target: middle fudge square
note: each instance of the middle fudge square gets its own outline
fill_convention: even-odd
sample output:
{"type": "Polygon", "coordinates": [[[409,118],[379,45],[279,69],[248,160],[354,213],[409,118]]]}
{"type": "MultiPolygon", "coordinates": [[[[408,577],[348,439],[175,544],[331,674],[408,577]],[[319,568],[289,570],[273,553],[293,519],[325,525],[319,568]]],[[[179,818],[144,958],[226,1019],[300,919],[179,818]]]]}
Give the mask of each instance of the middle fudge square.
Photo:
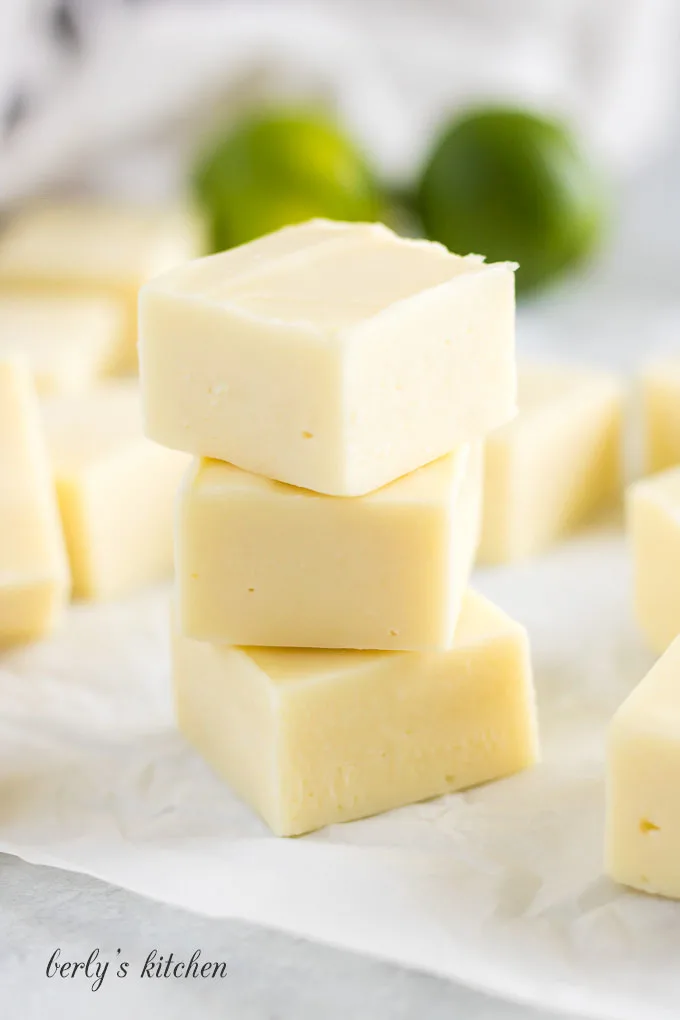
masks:
{"type": "Polygon", "coordinates": [[[269,480],[215,460],[194,461],[180,490],[176,536],[177,606],[181,632],[198,640],[240,645],[403,650],[445,650],[451,646],[461,602],[476,551],[481,515],[482,454],[480,443],[462,445],[456,451],[364,497],[337,499],[269,480]]]}

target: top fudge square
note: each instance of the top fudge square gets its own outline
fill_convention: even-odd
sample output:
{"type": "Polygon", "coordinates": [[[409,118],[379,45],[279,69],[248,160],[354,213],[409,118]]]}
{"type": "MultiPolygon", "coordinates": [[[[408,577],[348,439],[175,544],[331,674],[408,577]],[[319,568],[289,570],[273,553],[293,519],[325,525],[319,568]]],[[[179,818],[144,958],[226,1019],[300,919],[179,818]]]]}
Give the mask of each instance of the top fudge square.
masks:
{"type": "Polygon", "coordinates": [[[161,275],[143,287],[140,294],[140,368],[147,435],[161,444],[197,455],[223,460],[256,474],[328,495],[354,496],[366,494],[484,434],[514,417],[516,393],[514,346],[514,263],[485,264],[480,256],[457,257],[436,243],[400,238],[381,224],[349,224],[317,220],[283,229],[238,248],[191,262],[161,275]]]}

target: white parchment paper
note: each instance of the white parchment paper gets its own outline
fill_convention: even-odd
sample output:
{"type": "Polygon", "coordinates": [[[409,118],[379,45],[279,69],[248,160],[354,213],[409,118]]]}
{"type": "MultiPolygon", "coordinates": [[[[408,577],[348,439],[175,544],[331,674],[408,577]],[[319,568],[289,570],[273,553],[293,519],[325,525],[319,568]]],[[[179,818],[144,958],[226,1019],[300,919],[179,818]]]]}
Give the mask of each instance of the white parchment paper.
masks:
{"type": "Polygon", "coordinates": [[[208,915],[239,917],[444,975],[511,998],[599,1017],[653,1020],[680,1015],[680,905],[619,889],[602,875],[603,779],[603,731],[610,714],[651,665],[631,620],[629,567],[622,535],[612,524],[589,531],[524,567],[478,572],[476,585],[529,627],[533,648],[543,746],[543,763],[528,773],[463,794],[453,795],[293,840],[274,839],[263,824],[221,784],[173,728],[167,649],[168,590],[155,590],[115,606],[72,608],[64,628],[51,641],[0,656],[0,849],[33,862],[83,872],[166,902],[208,915]]]}

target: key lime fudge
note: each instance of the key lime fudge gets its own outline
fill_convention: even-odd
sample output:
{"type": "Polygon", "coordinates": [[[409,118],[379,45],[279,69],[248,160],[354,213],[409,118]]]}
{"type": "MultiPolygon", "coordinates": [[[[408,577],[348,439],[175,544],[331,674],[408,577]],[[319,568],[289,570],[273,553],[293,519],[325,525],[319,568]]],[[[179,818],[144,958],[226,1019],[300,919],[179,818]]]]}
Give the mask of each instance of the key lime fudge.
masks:
{"type": "Polygon", "coordinates": [[[123,311],[123,319],[111,365],[118,369],[130,370],[136,367],[137,303],[139,287],[150,278],[204,252],[204,226],[195,209],[185,204],[151,207],[91,201],[44,201],[32,202],[11,217],[0,234],[0,292],[35,294],[105,295],[118,301],[123,311]]]}
{"type": "Polygon", "coordinates": [[[513,421],[488,435],[485,444],[485,500],[479,559],[485,563],[509,563],[534,555],[577,528],[617,498],[622,486],[622,420],[623,388],[617,379],[608,373],[580,367],[536,364],[520,366],[518,374],[518,415],[513,421]]]}
{"type": "Polygon", "coordinates": [[[330,824],[347,821],[510,775],[533,764],[537,755],[535,705],[526,630],[485,599],[471,591],[466,595],[452,649],[442,653],[355,651],[237,647],[195,641],[173,631],[174,688],[180,729],[220,776],[261,815],[275,834],[286,836],[298,835],[330,824]]]}
{"type": "Polygon", "coordinates": [[[113,365],[117,356],[124,316],[120,303],[107,296],[31,295],[7,295],[0,292],[0,345],[19,351],[27,360],[39,396],[82,391],[95,384],[113,365]]]}
{"type": "Polygon", "coordinates": [[[0,646],[39,638],[51,631],[58,619],[69,590],[69,574],[53,486],[40,421],[38,405],[27,363],[18,356],[0,353],[0,646]]]}
{"type": "Polygon", "coordinates": [[[215,460],[196,461],[187,474],[179,498],[176,538],[177,607],[182,631],[193,638],[235,644],[311,647],[433,650],[450,648],[461,603],[477,548],[481,511],[482,444],[463,445],[458,450],[366,496],[347,499],[334,498],[272,481],[215,460]]]}
{"type": "Polygon", "coordinates": [[[179,729],[211,766],[280,836],[294,836],[511,775],[533,764],[538,753],[529,645],[526,630],[468,587],[481,523],[484,438],[515,415],[514,265],[452,255],[440,245],[401,238],[380,224],[315,221],[284,229],[235,249],[178,268],[145,285],[140,296],[140,371],[147,436],[161,444],[194,455],[178,497],[175,525],[176,581],[173,614],[172,662],[179,729]]]}
{"type": "Polygon", "coordinates": [[[627,529],[633,564],[634,611],[638,623],[650,646],[658,653],[663,652],[680,630],[680,466],[642,480],[631,486],[627,493],[627,529]]]}
{"type": "Polygon", "coordinates": [[[656,361],[648,366],[641,375],[641,399],[643,422],[644,450],[644,469],[646,473],[655,473],[680,463],[680,359],[671,357],[656,361]]]}
{"type": "Polygon", "coordinates": [[[647,892],[680,899],[680,707],[680,639],[676,639],[615,714],[609,728],[607,750],[607,792],[606,867],[610,876],[619,882],[647,892]]]}
{"type": "Polygon", "coordinates": [[[173,559],[173,512],[176,490],[187,463],[186,455],[162,448],[143,435],[137,380],[110,380],[85,393],[48,398],[42,403],[42,418],[72,572],[74,597],[96,600],[120,597],[143,585],[171,575],[173,559]]]}
{"type": "Polygon", "coordinates": [[[477,256],[457,257],[436,243],[401,238],[382,225],[314,221],[285,229],[241,247],[184,265],[148,283],[140,293],[140,366],[147,433],[156,442],[197,455],[226,461],[249,472],[334,496],[357,496],[373,491],[503,424],[515,414],[514,301],[514,264],[486,264],[477,256]]]}

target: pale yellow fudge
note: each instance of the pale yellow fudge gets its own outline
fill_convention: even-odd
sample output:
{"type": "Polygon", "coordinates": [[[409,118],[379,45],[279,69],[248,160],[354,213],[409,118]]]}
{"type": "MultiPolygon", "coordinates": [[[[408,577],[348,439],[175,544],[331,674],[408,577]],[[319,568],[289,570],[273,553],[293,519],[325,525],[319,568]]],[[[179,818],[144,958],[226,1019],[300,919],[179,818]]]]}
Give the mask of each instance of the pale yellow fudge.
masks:
{"type": "Polygon", "coordinates": [[[607,754],[607,792],[606,865],[609,875],[619,882],[652,893],[680,899],[680,640],[675,640],[616,713],[609,727],[607,754]]]}
{"type": "Polygon", "coordinates": [[[634,604],[636,619],[648,642],[655,651],[662,652],[680,631],[680,466],[638,482],[630,487],[627,494],[627,527],[633,562],[634,604]]]}
{"type": "Polygon", "coordinates": [[[21,288],[31,293],[53,291],[83,294],[103,294],[120,300],[124,311],[123,327],[119,333],[115,364],[117,368],[130,369],[136,365],[136,341],[137,297],[140,286],[153,276],[204,252],[203,227],[195,210],[188,207],[151,208],[90,202],[43,202],[32,203],[12,218],[0,234],[0,288],[15,290],[21,288]]]}
{"type": "Polygon", "coordinates": [[[121,303],[108,297],[92,296],[74,297],[66,295],[8,295],[0,292],[0,347],[19,350],[27,359],[39,395],[74,392],[87,388],[112,365],[117,356],[124,317],[121,303]]]}
{"type": "Polygon", "coordinates": [[[138,383],[134,380],[112,380],[82,394],[50,398],[43,402],[43,419],[72,573],[74,595],[81,598],[103,599],[121,596],[142,585],[169,575],[172,567],[172,525],[174,496],[188,460],[185,456],[155,445],[142,434],[138,383]]]}
{"type": "Polygon", "coordinates": [[[481,445],[468,445],[364,497],[338,499],[269,480],[216,460],[196,461],[189,470],[180,495],[176,537],[176,562],[179,617],[183,631],[194,638],[225,643],[307,647],[435,650],[449,648],[477,546],[481,509],[481,445]]]}
{"type": "Polygon", "coordinates": [[[534,555],[582,523],[613,500],[621,488],[622,456],[622,388],[617,380],[604,372],[561,366],[524,365],[518,371],[518,417],[486,438],[485,446],[484,513],[478,560],[485,563],[508,563],[534,555]]]}
{"type": "Polygon", "coordinates": [[[654,473],[680,463],[680,358],[670,358],[650,365],[643,373],[641,383],[644,440],[644,468],[647,473],[654,473]]]}
{"type": "Polygon", "coordinates": [[[528,640],[524,629],[476,593],[467,592],[454,645],[448,652],[434,653],[243,648],[198,642],[174,632],[173,668],[179,726],[183,733],[234,791],[258,811],[275,834],[292,836],[507,776],[534,763],[537,756],[537,737],[528,640]]]}
{"type": "Polygon", "coordinates": [[[477,256],[458,257],[435,243],[400,238],[379,224],[345,224],[319,220],[281,230],[242,247],[180,267],[146,285],[140,293],[140,361],[147,435],[166,446],[218,459],[283,482],[331,495],[354,496],[370,492],[476,438],[511,418],[515,411],[514,319],[514,265],[485,263],[477,256]]]}
{"type": "Polygon", "coordinates": [[[28,368],[23,358],[2,353],[0,357],[0,646],[37,638],[52,630],[67,596],[69,584],[68,568],[52,482],[40,425],[39,411],[28,368]]]}

